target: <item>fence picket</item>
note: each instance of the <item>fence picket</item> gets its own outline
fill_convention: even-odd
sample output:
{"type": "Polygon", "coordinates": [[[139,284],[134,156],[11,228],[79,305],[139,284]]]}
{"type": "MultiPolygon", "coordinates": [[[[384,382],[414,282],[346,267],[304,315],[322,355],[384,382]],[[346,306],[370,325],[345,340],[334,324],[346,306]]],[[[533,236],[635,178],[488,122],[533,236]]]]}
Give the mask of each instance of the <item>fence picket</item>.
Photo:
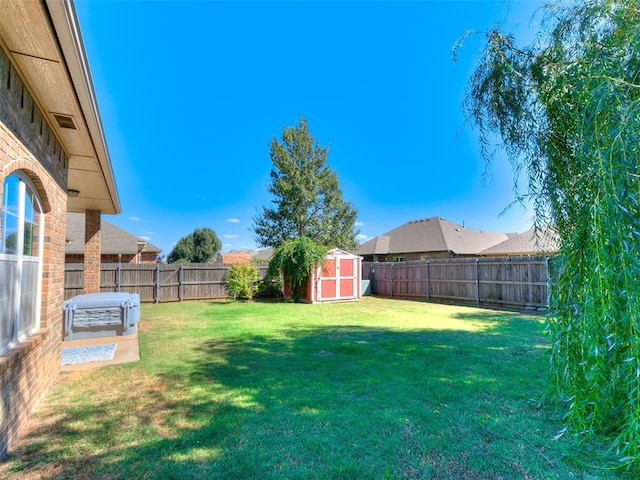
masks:
{"type": "MultiPolygon", "coordinates": [[[[372,293],[383,296],[427,299],[431,301],[446,301],[467,302],[479,305],[496,305],[519,308],[548,308],[549,290],[552,283],[549,258],[540,256],[522,257],[431,259],[424,261],[362,263],[362,278],[370,280],[372,293]]],[[[229,264],[184,264],[180,265],[128,264],[101,264],[101,291],[122,291],[140,294],[141,302],[170,302],[174,301],[228,298],[227,285],[227,271],[233,266],[229,264]]],[[[83,264],[65,264],[65,300],[83,292],[83,264]]],[[[267,267],[263,265],[258,267],[260,278],[265,278],[267,267]]]]}
{"type": "MultiPolygon", "coordinates": [[[[227,271],[233,266],[229,264],[101,264],[101,292],[112,292],[121,291],[139,294],[141,302],[148,303],[157,303],[201,299],[219,299],[228,298],[228,293],[226,288],[227,280],[227,271]]],[[[84,270],[82,264],[65,264],[65,282],[64,286],[65,300],[83,292],[83,278],[84,270]]],[[[267,267],[260,265],[257,270],[261,279],[266,276],[267,267]]]]}
{"type": "Polygon", "coordinates": [[[547,308],[550,279],[548,258],[540,256],[524,256],[519,257],[431,259],[418,261],[398,262],[363,262],[363,278],[371,279],[372,291],[379,295],[390,296],[426,298],[431,301],[446,301],[467,302],[479,305],[496,305],[520,308],[547,308]]]}

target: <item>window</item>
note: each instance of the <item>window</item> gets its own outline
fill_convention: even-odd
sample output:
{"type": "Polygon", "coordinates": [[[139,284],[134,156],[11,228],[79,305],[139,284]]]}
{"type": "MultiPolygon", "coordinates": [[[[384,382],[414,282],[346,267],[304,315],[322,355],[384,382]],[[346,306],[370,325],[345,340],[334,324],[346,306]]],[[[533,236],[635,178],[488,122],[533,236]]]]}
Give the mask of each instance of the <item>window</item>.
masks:
{"type": "Polygon", "coordinates": [[[13,173],[4,180],[1,214],[0,245],[0,352],[4,352],[36,331],[39,325],[40,300],[42,269],[43,224],[44,216],[35,190],[27,178],[13,173]]]}

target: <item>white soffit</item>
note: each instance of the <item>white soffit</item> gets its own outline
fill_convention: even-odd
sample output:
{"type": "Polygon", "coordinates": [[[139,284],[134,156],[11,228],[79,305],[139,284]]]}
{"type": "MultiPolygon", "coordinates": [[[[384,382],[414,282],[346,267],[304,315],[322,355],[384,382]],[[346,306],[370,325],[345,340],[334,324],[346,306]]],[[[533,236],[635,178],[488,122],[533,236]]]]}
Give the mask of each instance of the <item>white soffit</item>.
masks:
{"type": "Polygon", "coordinates": [[[103,132],[87,62],[72,1],[66,0],[0,0],[2,12],[0,16],[0,43],[4,45],[21,76],[69,156],[69,173],[68,188],[80,191],[79,197],[69,198],[68,211],[100,210],[104,213],[120,213],[121,210],[111,164],[103,132]],[[67,120],[75,129],[61,127],[58,120],[67,120]]]}

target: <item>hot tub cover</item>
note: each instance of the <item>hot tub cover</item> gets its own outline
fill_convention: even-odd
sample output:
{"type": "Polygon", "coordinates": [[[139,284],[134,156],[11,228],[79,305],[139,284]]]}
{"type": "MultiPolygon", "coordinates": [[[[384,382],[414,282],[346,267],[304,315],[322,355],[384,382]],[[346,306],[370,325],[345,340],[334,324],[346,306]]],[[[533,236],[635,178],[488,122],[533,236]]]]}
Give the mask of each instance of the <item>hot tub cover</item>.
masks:
{"type": "Polygon", "coordinates": [[[64,340],[70,340],[76,338],[87,338],[100,336],[121,335],[132,334],[139,320],[140,300],[138,293],[114,292],[103,292],[99,293],[84,294],[73,297],[63,302],[64,318],[64,340]]]}

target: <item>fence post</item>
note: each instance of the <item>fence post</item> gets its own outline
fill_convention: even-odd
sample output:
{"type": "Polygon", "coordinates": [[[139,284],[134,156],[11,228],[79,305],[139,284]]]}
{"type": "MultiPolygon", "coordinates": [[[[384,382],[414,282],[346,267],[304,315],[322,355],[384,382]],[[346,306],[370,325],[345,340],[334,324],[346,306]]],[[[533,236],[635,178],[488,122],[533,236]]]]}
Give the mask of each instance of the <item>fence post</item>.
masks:
{"type": "Polygon", "coordinates": [[[390,296],[393,297],[394,277],[394,265],[395,264],[391,263],[391,269],[390,292],[390,296]]]}
{"type": "Polygon", "coordinates": [[[546,297],[547,309],[549,309],[551,305],[551,282],[550,261],[549,256],[546,256],[545,261],[546,275],[547,279],[546,282],[546,297]]]}
{"type": "Polygon", "coordinates": [[[479,259],[475,259],[476,269],[476,300],[478,307],[480,304],[480,286],[479,265],[479,259]]]}
{"type": "Polygon", "coordinates": [[[426,290],[427,288],[426,296],[428,302],[430,299],[430,261],[426,259],[426,290]]]}
{"type": "Polygon", "coordinates": [[[370,281],[371,293],[371,295],[375,295],[375,268],[373,264],[372,264],[369,269],[369,273],[368,277],[370,281]]]}
{"type": "Polygon", "coordinates": [[[155,280],[155,303],[159,303],[160,295],[160,266],[158,263],[156,266],[155,273],[156,271],[155,280]]]}
{"type": "Polygon", "coordinates": [[[178,293],[179,301],[181,302],[183,301],[184,291],[184,277],[183,264],[180,264],[179,269],[178,282],[179,280],[178,293]]]}
{"type": "Polygon", "coordinates": [[[120,292],[121,290],[121,266],[119,263],[117,266],[116,272],[117,270],[116,279],[117,292],[120,292]]]}

